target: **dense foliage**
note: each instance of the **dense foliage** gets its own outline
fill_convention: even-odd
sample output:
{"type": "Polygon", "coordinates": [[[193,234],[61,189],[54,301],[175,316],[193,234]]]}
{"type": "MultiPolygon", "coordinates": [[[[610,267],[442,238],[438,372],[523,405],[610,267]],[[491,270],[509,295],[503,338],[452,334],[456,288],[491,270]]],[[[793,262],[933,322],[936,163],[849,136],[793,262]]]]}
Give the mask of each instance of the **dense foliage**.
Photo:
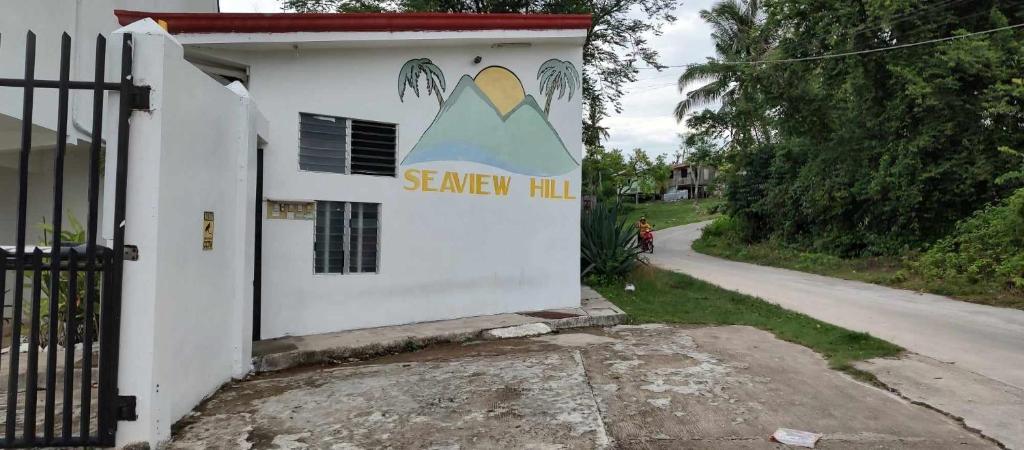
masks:
{"type": "Polygon", "coordinates": [[[637,80],[638,68],[645,66],[661,68],[657,52],[647,41],[647,36],[660,33],[662,25],[675,21],[672,12],[680,0],[494,0],[490,1],[470,0],[284,0],[285,9],[301,12],[382,12],[528,13],[591,14],[593,23],[587,35],[583,51],[582,90],[586,114],[583,118],[584,140],[588,147],[598,145],[608,132],[599,122],[612,111],[620,112],[624,86],[637,80]]]}
{"type": "MultiPolygon", "coordinates": [[[[960,1],[888,0],[783,0],[762,3],[755,0],[726,0],[702,15],[713,27],[718,57],[688,69],[679,84],[688,87],[702,81],[701,90],[685,99],[677,111],[695,133],[721,143],[726,152],[728,208],[747,240],[773,239],[842,256],[894,254],[921,247],[952,232],[956,223],[985,205],[1007,199],[1024,181],[1011,173],[1020,165],[1013,155],[1024,147],[1024,29],[1018,28],[945,41],[841,57],[777,63],[740,63],[763,60],[774,61],[894,47],[1024,23],[1024,7],[1018,2],[995,0],[960,1]],[[722,105],[715,110],[695,110],[717,101],[722,105]]],[[[997,213],[987,210],[958,228],[957,233],[978,236],[970,228],[997,213]]]]}
{"type": "Polygon", "coordinates": [[[954,232],[940,240],[925,253],[916,264],[916,268],[929,278],[960,278],[973,283],[989,280],[994,280],[1011,288],[1024,290],[1024,189],[1020,189],[1007,201],[984,208],[956,225],[954,232]]]}
{"type": "Polygon", "coordinates": [[[637,232],[636,227],[624,215],[620,215],[618,207],[614,205],[600,204],[583,213],[581,220],[581,254],[584,275],[600,276],[605,279],[624,276],[636,266],[641,251],[636,238],[637,232]]]}

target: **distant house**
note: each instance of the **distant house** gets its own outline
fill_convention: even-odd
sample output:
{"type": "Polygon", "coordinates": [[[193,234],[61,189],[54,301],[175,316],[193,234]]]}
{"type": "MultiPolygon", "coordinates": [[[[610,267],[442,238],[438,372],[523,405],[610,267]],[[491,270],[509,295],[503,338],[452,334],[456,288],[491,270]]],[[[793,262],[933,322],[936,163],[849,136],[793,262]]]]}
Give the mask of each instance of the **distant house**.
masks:
{"type": "Polygon", "coordinates": [[[703,166],[692,166],[687,163],[679,163],[673,165],[671,171],[669,181],[669,187],[664,197],[665,201],[673,201],[682,199],[703,198],[709,197],[711,193],[708,186],[714,181],[717,175],[717,169],[713,167],[703,166]]]}

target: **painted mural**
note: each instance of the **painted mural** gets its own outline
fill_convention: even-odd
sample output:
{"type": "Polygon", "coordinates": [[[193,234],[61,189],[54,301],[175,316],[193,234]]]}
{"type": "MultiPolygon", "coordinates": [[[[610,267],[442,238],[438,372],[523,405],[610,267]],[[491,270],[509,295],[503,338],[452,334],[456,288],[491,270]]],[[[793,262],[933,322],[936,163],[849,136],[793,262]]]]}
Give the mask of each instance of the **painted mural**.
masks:
{"type": "Polygon", "coordinates": [[[580,166],[547,119],[554,98],[572,100],[580,82],[579,73],[571,62],[553,59],[542,64],[537,74],[546,105],[542,108],[533,96],[526,93],[520,78],[509,69],[499,66],[489,66],[479,71],[475,76],[463,75],[445,99],[446,81],[442,70],[425,57],[406,62],[399,73],[398,94],[403,103],[408,88],[419,98],[422,75],[426,95],[437,98],[439,110],[435,118],[402,162],[403,166],[436,161],[465,161],[484,164],[518,174],[542,177],[548,177],[566,174],[580,166]]]}

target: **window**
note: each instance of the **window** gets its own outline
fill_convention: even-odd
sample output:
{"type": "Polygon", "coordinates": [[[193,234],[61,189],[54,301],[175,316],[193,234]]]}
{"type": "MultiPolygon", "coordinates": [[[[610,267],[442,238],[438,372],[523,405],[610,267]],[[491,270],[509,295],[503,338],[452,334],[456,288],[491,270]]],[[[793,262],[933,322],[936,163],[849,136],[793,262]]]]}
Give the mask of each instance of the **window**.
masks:
{"type": "Polygon", "coordinates": [[[396,154],[397,144],[396,125],[351,119],[351,173],[384,176],[396,176],[396,154]]]}
{"type": "Polygon", "coordinates": [[[325,201],[316,201],[316,210],[314,250],[314,272],[343,274],[352,273],[376,273],[379,266],[379,226],[380,204],[325,201]]]}
{"type": "Polygon", "coordinates": [[[359,174],[381,176],[396,176],[397,144],[397,125],[391,124],[339,117],[300,113],[299,166],[301,170],[346,174],[359,174]]]}

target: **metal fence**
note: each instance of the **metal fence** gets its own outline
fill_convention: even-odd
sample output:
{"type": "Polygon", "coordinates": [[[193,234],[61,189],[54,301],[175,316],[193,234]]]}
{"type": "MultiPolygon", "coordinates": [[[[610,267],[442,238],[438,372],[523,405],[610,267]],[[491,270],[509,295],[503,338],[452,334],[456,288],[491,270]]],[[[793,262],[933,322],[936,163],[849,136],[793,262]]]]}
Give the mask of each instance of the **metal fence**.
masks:
{"type": "Polygon", "coordinates": [[[121,71],[119,82],[105,82],[106,39],[99,35],[95,42],[95,73],[92,81],[70,81],[71,37],[66,33],[62,35],[58,80],[36,79],[36,35],[30,31],[26,37],[23,78],[0,78],[0,89],[21,89],[23,98],[18,176],[16,241],[0,247],[0,293],[12,291],[12,312],[8,353],[0,358],[0,376],[6,377],[0,388],[5,390],[5,411],[0,414],[0,447],[77,446],[113,446],[118,420],[134,420],[134,397],[118,396],[117,383],[122,267],[124,259],[124,227],[129,119],[132,110],[148,105],[148,88],[132,85],[132,46],[130,36],[125,34],[121,46],[121,71]],[[57,129],[52,151],[53,188],[50,245],[43,247],[27,244],[27,208],[29,201],[29,164],[31,152],[48,151],[32,148],[34,93],[40,89],[57,89],[57,129]],[[93,91],[91,136],[88,159],[88,215],[80,242],[67,242],[64,217],[64,184],[68,134],[69,93],[74,90],[93,91]],[[109,247],[98,244],[99,194],[102,178],[104,100],[107,92],[119,92],[116,166],[114,187],[113,241],[109,247]],[[8,274],[13,274],[13,287],[9,285],[8,274]]]}

